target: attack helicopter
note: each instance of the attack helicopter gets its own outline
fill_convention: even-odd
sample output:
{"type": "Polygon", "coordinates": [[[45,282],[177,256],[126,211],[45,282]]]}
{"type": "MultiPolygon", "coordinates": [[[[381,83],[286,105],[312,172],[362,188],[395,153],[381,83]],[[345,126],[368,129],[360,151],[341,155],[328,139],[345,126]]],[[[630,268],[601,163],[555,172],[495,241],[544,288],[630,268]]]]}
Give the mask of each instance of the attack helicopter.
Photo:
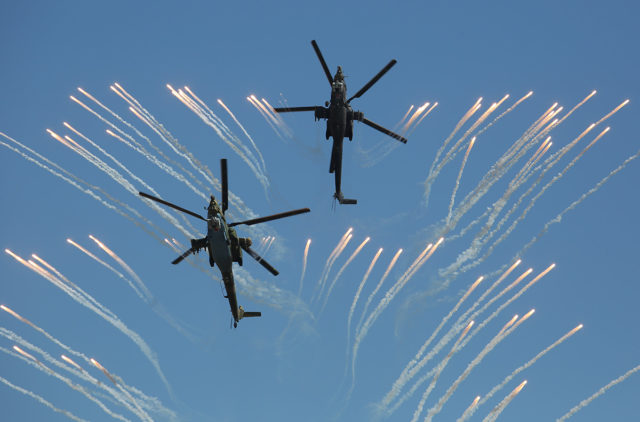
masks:
{"type": "Polygon", "coordinates": [[[250,238],[243,238],[238,236],[234,226],[243,225],[253,225],[309,212],[310,208],[303,208],[263,217],[243,221],[227,223],[225,213],[228,208],[228,188],[227,165],[226,159],[221,159],[221,203],[220,205],[212,194],[210,198],[210,202],[207,208],[207,218],[169,202],[140,191],[139,196],[152,200],[199,219],[207,222],[207,236],[197,239],[191,239],[191,247],[171,263],[175,265],[179,263],[191,254],[195,254],[203,249],[207,250],[211,267],[217,264],[221,273],[230,307],[234,322],[234,329],[240,320],[247,317],[260,317],[262,312],[252,312],[244,311],[243,307],[238,305],[233,273],[233,261],[243,266],[243,258],[242,249],[276,277],[280,273],[251,248],[252,242],[250,238]]]}
{"type": "Polygon", "coordinates": [[[368,90],[387,72],[396,64],[396,59],[392,60],[353,96],[347,99],[347,89],[341,66],[338,65],[336,75],[332,76],[320,50],[315,40],[311,40],[311,44],[318,58],[331,87],[331,100],[325,102],[325,106],[282,107],[273,109],[278,113],[291,112],[314,111],[315,120],[326,119],[327,123],[325,136],[327,140],[332,136],[333,140],[329,172],[335,174],[335,190],[334,199],[338,200],[340,204],[357,204],[357,200],[344,198],[341,188],[341,174],[343,141],[346,136],[351,142],[353,135],[353,121],[359,121],[401,142],[406,144],[407,139],[365,118],[362,112],[353,110],[350,104],[352,100],[361,96],[368,90]]]}

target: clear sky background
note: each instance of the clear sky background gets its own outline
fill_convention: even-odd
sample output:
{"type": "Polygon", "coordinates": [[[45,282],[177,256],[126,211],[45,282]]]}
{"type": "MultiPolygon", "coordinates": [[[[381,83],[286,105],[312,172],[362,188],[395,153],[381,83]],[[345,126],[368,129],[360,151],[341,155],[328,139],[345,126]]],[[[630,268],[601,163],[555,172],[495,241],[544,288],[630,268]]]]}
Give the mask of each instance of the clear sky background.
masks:
{"type": "MultiPolygon", "coordinates": [[[[154,420],[206,421],[285,420],[411,420],[431,377],[388,416],[379,410],[384,397],[433,331],[480,275],[488,276],[435,338],[434,345],[517,257],[524,261],[489,299],[530,266],[536,275],[555,262],[557,267],[506,308],[448,360],[451,342],[405,385],[388,410],[430,369],[447,362],[425,403],[421,421],[510,318],[536,308],[536,312],[492,350],[463,381],[433,420],[456,420],[470,404],[579,323],[585,327],[517,376],[478,409],[471,420],[482,420],[523,380],[529,381],[499,417],[503,420],[555,420],[612,380],[640,364],[638,258],[639,162],[632,161],[543,234],[523,254],[519,251],[550,222],[638,150],[638,5],[634,2],[444,2],[139,2],[4,2],[0,7],[0,77],[4,83],[0,106],[0,130],[110,195],[120,211],[130,205],[156,228],[136,218],[137,225],[0,144],[1,246],[25,258],[35,252],[112,312],[148,345],[168,383],[130,337],[4,252],[0,261],[0,301],[71,348],[97,360],[127,385],[159,400],[170,413],[144,408],[154,420]],[[217,177],[220,158],[229,158],[230,189],[258,216],[306,206],[313,212],[238,233],[252,236],[259,251],[262,236],[276,236],[265,256],[281,273],[274,278],[247,255],[240,279],[239,303],[264,315],[259,319],[243,320],[235,331],[214,269],[201,257],[175,267],[169,263],[178,254],[146,231],[162,232],[186,246],[189,238],[103,172],[47,134],[46,129],[71,136],[111,165],[109,160],[61,124],[66,121],[102,147],[166,199],[198,212],[207,200],[105,132],[107,125],[69,99],[69,94],[100,110],[75,88],[82,87],[139,130],[168,157],[188,169],[205,186],[195,185],[204,195],[219,193],[129,110],[127,104],[108,88],[114,81],[120,84],[217,177]],[[393,297],[361,341],[351,377],[355,329],[366,302],[399,247],[404,251],[369,307],[368,315],[443,227],[466,146],[436,178],[425,206],[425,180],[439,148],[463,115],[482,96],[482,107],[455,137],[454,143],[493,102],[511,95],[479,130],[531,90],[535,93],[476,139],[459,184],[456,206],[474,189],[496,161],[555,101],[565,107],[560,117],[596,89],[598,93],[550,133],[553,143],[543,161],[628,98],[631,102],[587,135],[553,167],[477,256],[462,255],[481,236],[487,215],[461,237],[454,237],[502,197],[509,183],[538,147],[537,143],[467,211],[433,255],[393,297]],[[399,63],[353,106],[372,120],[392,129],[411,105],[439,102],[402,145],[364,125],[356,124],[353,142],[344,144],[343,192],[359,205],[332,207],[333,176],[328,173],[330,142],[324,140],[324,122],[314,122],[310,112],[281,116],[294,135],[280,137],[246,99],[251,93],[276,105],[319,105],[329,98],[329,86],[309,43],[316,38],[332,72],[341,64],[352,95],[393,57],[399,63]],[[242,123],[264,158],[268,185],[265,189],[247,163],[195,114],[169,93],[167,82],[177,89],[188,85],[257,157],[247,137],[215,100],[222,99],[242,123]],[[145,302],[125,280],[65,242],[70,237],[139,286],[123,268],[89,239],[90,233],[102,241],[130,266],[151,293],[145,302]],[[612,129],[540,197],[526,217],[482,262],[478,261],[544,185],[565,168],[607,125],[612,129]],[[354,235],[329,272],[325,292],[358,245],[371,238],[338,278],[329,297],[315,297],[328,256],[350,226],[354,235]],[[384,248],[356,304],[350,333],[347,318],[359,285],[378,248],[384,248]],[[472,267],[446,276],[447,268],[460,258],[472,267]],[[300,293],[306,239],[312,239],[300,293]]],[[[8,351],[18,342],[0,336],[0,377],[85,420],[112,419],[78,387],[127,420],[142,419],[122,404],[126,393],[114,386],[114,395],[30,350],[30,354],[71,381],[74,388],[8,351]]],[[[640,375],[633,375],[573,416],[573,420],[636,420],[640,375]]],[[[3,418],[10,420],[70,420],[4,384],[0,384],[3,418]]],[[[0,325],[59,360],[64,349],[6,312],[0,312],[0,325]]],[[[493,231],[506,212],[538,178],[538,172],[513,194],[488,231],[493,231]]],[[[77,356],[72,358],[95,378],[110,386],[107,376],[77,356]]],[[[477,326],[516,292],[515,288],[476,318],[477,326]]],[[[148,143],[102,109],[101,114],[151,150],[148,143]]],[[[123,173],[136,189],[145,190],[141,183],[123,173]]]]}

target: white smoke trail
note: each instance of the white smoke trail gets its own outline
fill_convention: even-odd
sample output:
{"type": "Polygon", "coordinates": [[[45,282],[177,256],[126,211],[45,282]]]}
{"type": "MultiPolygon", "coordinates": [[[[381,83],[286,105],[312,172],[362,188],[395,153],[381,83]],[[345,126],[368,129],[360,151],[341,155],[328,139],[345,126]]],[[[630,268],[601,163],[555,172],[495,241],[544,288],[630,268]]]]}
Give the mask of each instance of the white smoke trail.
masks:
{"type": "MultiPolygon", "coordinates": [[[[512,333],[518,326],[532,315],[534,310],[531,310],[510,328],[503,332],[499,332],[468,365],[464,372],[457,378],[447,391],[433,407],[428,410],[425,422],[430,422],[435,415],[439,413],[444,405],[462,382],[465,380],[470,373],[484,358],[491,351],[504,339],[512,333]]],[[[460,348],[464,347],[464,344],[460,344],[460,348]]]]}
{"type": "Polygon", "coordinates": [[[263,173],[267,173],[266,167],[266,163],[265,165],[264,159],[259,149],[252,138],[244,127],[239,121],[236,117],[226,105],[219,99],[217,101],[227,112],[249,140],[258,155],[261,165],[263,173]]]}
{"type": "MultiPolygon", "coordinates": [[[[416,356],[407,366],[394,385],[395,389],[390,392],[388,402],[399,394],[403,386],[409,381],[436,355],[448,344],[451,339],[461,331],[463,327],[462,322],[469,319],[476,320],[478,316],[484,312],[488,307],[522,281],[527,276],[532,272],[532,269],[527,270],[508,286],[497,295],[490,300],[478,310],[469,315],[500,282],[520,263],[517,262],[491,286],[472,306],[472,307],[459,317],[452,327],[426,355],[419,361],[417,361],[425,351],[433,336],[425,343],[416,356]],[[416,363],[413,367],[411,363],[416,363]]],[[[430,371],[416,382],[407,393],[404,394],[392,408],[387,411],[390,415],[402,404],[413,395],[419,386],[432,376],[434,371],[430,371]]],[[[472,333],[460,347],[464,347],[473,336],[478,333],[480,329],[486,325],[489,321],[485,321],[481,326],[472,333]]]]}
{"type": "MultiPolygon", "coordinates": [[[[132,340],[151,363],[167,389],[171,394],[172,390],[159,364],[157,356],[146,343],[137,333],[130,329],[112,312],[98,302],[91,296],[81,289],[72,287],[60,279],[36,264],[32,262],[24,264],[63,291],[77,302],[96,313],[132,340]]],[[[8,254],[11,251],[6,250],[8,254]]]]}
{"type": "Polygon", "coordinates": [[[90,252],[86,249],[69,238],[67,238],[67,242],[72,245],[91,258],[111,271],[124,281],[133,289],[136,294],[141,300],[146,301],[146,298],[138,289],[133,283],[133,282],[126,277],[120,272],[90,252]]]}
{"type": "MultiPolygon", "coordinates": [[[[538,360],[546,354],[562,343],[582,328],[583,328],[582,323],[568,332],[546,348],[544,349],[526,363],[517,368],[500,383],[492,388],[488,394],[484,396],[478,404],[478,407],[483,404],[499,391],[517,375],[534,364],[538,360]]],[[[459,421],[462,422],[470,417],[475,413],[475,409],[459,421]]]]}
{"type": "Polygon", "coordinates": [[[383,248],[379,248],[366,271],[361,282],[358,287],[355,295],[349,310],[347,328],[346,357],[348,358],[351,330],[351,324],[356,305],[360,295],[370,274],[374,267],[382,252],[383,252],[383,248]]]}
{"type": "Polygon", "coordinates": [[[169,85],[167,85],[173,95],[198,116],[207,126],[211,127],[218,136],[222,140],[247,164],[254,174],[265,190],[269,187],[269,181],[259,168],[260,164],[252,153],[228,128],[210,109],[207,105],[189,91],[196,100],[194,100],[186,94],[180,88],[177,92],[169,85]]]}
{"type": "Polygon", "coordinates": [[[42,404],[46,406],[55,412],[60,413],[77,422],[89,422],[86,420],[76,416],[71,412],[57,407],[42,397],[22,387],[16,385],[12,383],[4,378],[0,376],[0,381],[11,388],[28,396],[33,398],[42,404]]]}
{"type": "Polygon", "coordinates": [[[527,381],[525,380],[520,384],[499,403],[483,420],[483,422],[494,422],[499,416],[502,412],[509,404],[522,389],[526,385],[527,381]]]}
{"type": "Polygon", "coordinates": [[[360,331],[367,311],[373,299],[382,286],[384,282],[395,265],[400,255],[404,251],[401,247],[393,257],[375,288],[370,294],[364,306],[358,323],[356,327],[356,333],[360,331]]]}
{"type": "Polygon", "coordinates": [[[446,366],[452,356],[457,350],[457,348],[462,339],[468,332],[474,323],[474,321],[470,321],[469,323],[457,341],[455,342],[447,356],[440,363],[437,367],[436,372],[433,378],[431,383],[425,391],[413,416],[412,422],[416,422],[419,416],[422,412],[424,405],[431,392],[435,386],[440,375],[446,366]]]}
{"type": "MultiPolygon", "coordinates": [[[[74,144],[73,146],[57,134],[49,129],[46,131],[55,139],[59,141],[80,155],[105,173],[124,188],[132,194],[138,197],[138,190],[125,178],[118,172],[96,156],[85,149],[76,143],[71,138],[67,137],[65,138],[74,144]]],[[[153,203],[149,205],[163,216],[168,221],[182,231],[186,236],[190,236],[190,232],[181,226],[176,219],[161,208],[157,204],[153,203]]],[[[143,219],[145,222],[150,223],[147,219],[143,219]]]]}
{"type": "Polygon", "coordinates": [[[140,278],[131,268],[127,263],[114,252],[103,243],[92,235],[89,235],[89,238],[94,241],[97,245],[111,257],[130,275],[137,284],[144,294],[147,301],[153,299],[153,295],[152,294],[144,283],[140,278]]]}
{"type": "MultiPolygon", "coordinates": [[[[151,113],[140,104],[140,102],[116,82],[109,88],[145,117],[149,126],[160,136],[163,141],[169,145],[174,152],[185,159],[195,170],[199,172],[206,181],[211,185],[215,185],[215,178],[208,167],[204,165],[165,128],[151,113]]],[[[192,179],[200,183],[197,178],[191,176],[192,179]]]]}
{"type": "MultiPolygon", "coordinates": [[[[0,141],[0,144],[20,155],[27,160],[33,163],[57,177],[63,180],[82,192],[88,195],[103,205],[107,208],[112,210],[135,224],[140,225],[132,217],[116,206],[108,202],[91,189],[82,187],[79,183],[88,184],[60,167],[56,164],[41,156],[39,157],[50,164],[54,167],[58,168],[60,172],[55,170],[7,143],[0,141]],[[69,176],[68,178],[65,174],[69,176]]],[[[0,135],[18,144],[35,155],[40,156],[37,153],[4,134],[0,132],[0,135]]]]}
{"type": "Polygon", "coordinates": [[[172,166],[160,160],[148,151],[130,135],[125,132],[114,124],[86,105],[72,96],[69,96],[73,101],[80,105],[103,122],[120,134],[120,136],[109,129],[106,130],[107,133],[120,141],[140,154],[152,163],[168,174],[184,184],[197,195],[206,200],[206,196],[199,190],[181,174],[175,171],[172,166]]]}
{"type": "Polygon", "coordinates": [[[348,266],[356,257],[361,251],[366,244],[370,241],[370,237],[367,237],[354,251],[349,257],[340,269],[332,281],[327,290],[323,304],[320,310],[320,315],[326,306],[331,293],[336,283],[342,274],[348,266]]]}
{"type": "Polygon", "coordinates": [[[298,297],[301,294],[303,286],[303,282],[306,271],[308,254],[311,242],[311,239],[309,238],[306,243],[303,256],[303,261],[301,275],[300,279],[298,293],[298,297]]]}
{"type": "Polygon", "coordinates": [[[535,236],[518,252],[518,256],[521,256],[527,250],[541,237],[547,232],[551,225],[560,223],[565,214],[578,206],[588,197],[599,190],[613,176],[621,171],[631,162],[640,156],[640,150],[633,155],[629,157],[621,164],[596,184],[596,185],[586,192],[578,199],[571,204],[554,218],[547,222],[539,233],[535,236]]]}
{"type": "Polygon", "coordinates": [[[276,128],[278,127],[272,123],[272,119],[270,115],[263,110],[260,106],[259,103],[250,96],[246,97],[247,101],[254,106],[277,135],[279,137],[284,140],[284,138],[280,131],[276,128]]]}
{"type": "Polygon", "coordinates": [[[391,288],[389,288],[385,295],[380,301],[378,305],[369,315],[364,322],[361,329],[357,331],[352,351],[352,384],[351,391],[354,387],[355,371],[355,364],[360,343],[364,340],[370,328],[395,297],[412,277],[433,254],[444,240],[444,238],[440,238],[436,244],[429,244],[422,252],[405,272],[391,288]]]}
{"type": "MultiPolygon", "coordinates": [[[[491,246],[484,255],[492,253],[495,248],[499,244],[507,237],[508,237],[518,224],[523,221],[527,214],[532,209],[536,202],[546,191],[550,187],[557,181],[566,174],[567,171],[572,168],[575,164],[597,141],[609,131],[609,128],[606,128],[566,166],[561,172],[556,175],[534,196],[518,218],[514,220],[510,226],[505,231],[491,246]]],[[[537,181],[524,193],[520,197],[503,219],[504,221],[517,209],[524,199],[539,183],[546,170],[546,168],[540,175],[537,181]]],[[[492,237],[502,225],[499,223],[497,227],[488,236],[492,237]]],[[[550,163],[551,166],[558,161],[550,163]]]]}
{"type": "Polygon", "coordinates": [[[482,99],[481,97],[462,117],[448,137],[445,140],[437,152],[429,170],[428,176],[424,183],[425,187],[425,207],[428,207],[428,203],[431,189],[433,183],[439,174],[440,170],[440,164],[439,160],[446,147],[454,136],[479,107],[480,102],[482,99]]]}
{"type": "Polygon", "coordinates": [[[477,396],[473,401],[469,407],[465,410],[462,415],[456,422],[463,422],[467,418],[470,413],[474,411],[481,396],[477,396]]]}
{"type": "MultiPolygon", "coordinates": [[[[94,403],[110,416],[125,422],[131,422],[126,417],[114,412],[110,409],[101,401],[92,394],[84,387],[75,383],[68,378],[50,368],[30,354],[23,351],[14,345],[14,349],[20,353],[18,354],[0,346],[1,351],[19,358],[32,366],[61,381],[74,390],[78,392],[94,403]]],[[[39,353],[48,361],[57,361],[45,352],[23,339],[19,336],[11,331],[0,327],[0,334],[12,341],[19,343],[25,347],[28,347],[31,351],[39,353]]],[[[65,366],[60,363],[60,365],[65,366]]]]}
{"type": "Polygon", "coordinates": [[[324,284],[331,268],[335,260],[346,246],[346,243],[350,240],[351,232],[354,230],[350,227],[341,238],[336,246],[328,257],[324,267],[317,285],[315,289],[311,300],[314,300],[317,292],[321,295],[324,288],[324,284]]]}
{"type": "MultiPolygon", "coordinates": [[[[262,162],[264,171],[260,169],[261,163],[255,156],[251,150],[238,138],[216,114],[212,111],[210,107],[189,89],[189,87],[185,86],[185,90],[206,110],[205,114],[211,117],[230,139],[244,151],[247,156],[253,161],[263,177],[266,178],[266,168],[263,160],[262,162]]],[[[261,155],[256,145],[252,142],[259,155],[261,155]]]]}
{"type": "Polygon", "coordinates": [[[621,376],[608,383],[608,384],[601,388],[595,393],[591,396],[583,400],[577,405],[564,415],[556,420],[556,422],[562,422],[569,418],[579,411],[585,407],[594,400],[616,385],[622,382],[632,375],[636,372],[640,370],[640,365],[639,365],[631,369],[621,376]]]}
{"type": "Polygon", "coordinates": [[[447,224],[448,224],[451,218],[451,215],[455,200],[455,198],[465,166],[471,149],[475,143],[476,137],[473,137],[469,143],[469,145],[462,162],[453,190],[450,201],[448,213],[446,220],[447,224]]]}

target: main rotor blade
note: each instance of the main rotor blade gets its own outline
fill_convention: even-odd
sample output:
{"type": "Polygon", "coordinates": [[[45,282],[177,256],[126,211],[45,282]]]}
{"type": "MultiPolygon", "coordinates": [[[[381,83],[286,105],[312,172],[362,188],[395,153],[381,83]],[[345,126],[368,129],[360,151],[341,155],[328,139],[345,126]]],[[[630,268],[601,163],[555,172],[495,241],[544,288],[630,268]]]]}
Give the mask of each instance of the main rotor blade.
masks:
{"type": "Polygon", "coordinates": [[[244,221],[238,222],[234,222],[227,225],[230,227],[242,224],[248,225],[252,225],[283,218],[300,214],[310,212],[310,208],[304,208],[300,209],[294,210],[272,215],[244,221]]]}
{"type": "Polygon", "coordinates": [[[347,100],[347,104],[348,103],[355,98],[359,98],[361,96],[369,89],[387,72],[398,62],[394,58],[376,75],[364,86],[353,96],[347,100]]]}
{"type": "Polygon", "coordinates": [[[371,127],[405,144],[407,143],[407,139],[371,121],[365,118],[362,118],[362,122],[371,127]]]}
{"type": "Polygon", "coordinates": [[[247,246],[248,247],[243,247],[243,249],[265,268],[275,276],[276,276],[280,273],[266,261],[252,249],[251,248],[247,246]]]}
{"type": "Polygon", "coordinates": [[[228,186],[227,163],[227,159],[221,159],[221,185],[222,207],[222,213],[224,214],[228,208],[228,186]]]}
{"type": "Polygon", "coordinates": [[[186,251],[172,262],[173,265],[175,265],[179,263],[191,254],[195,252],[193,248],[190,248],[190,249],[186,251]]]}
{"type": "Polygon", "coordinates": [[[164,205],[168,206],[177,210],[183,212],[192,216],[200,219],[204,221],[208,221],[205,218],[198,214],[171,203],[143,192],[139,192],[139,195],[146,198],[160,203],[164,205]]]}
{"type": "Polygon", "coordinates": [[[279,113],[286,112],[296,112],[311,111],[315,111],[317,107],[315,106],[304,106],[302,107],[286,107],[274,108],[274,111],[279,113]]]}
{"type": "Polygon", "coordinates": [[[312,40],[311,43],[318,58],[323,68],[325,74],[330,84],[333,84],[333,78],[326,63],[320,50],[315,40],[312,40]]]}

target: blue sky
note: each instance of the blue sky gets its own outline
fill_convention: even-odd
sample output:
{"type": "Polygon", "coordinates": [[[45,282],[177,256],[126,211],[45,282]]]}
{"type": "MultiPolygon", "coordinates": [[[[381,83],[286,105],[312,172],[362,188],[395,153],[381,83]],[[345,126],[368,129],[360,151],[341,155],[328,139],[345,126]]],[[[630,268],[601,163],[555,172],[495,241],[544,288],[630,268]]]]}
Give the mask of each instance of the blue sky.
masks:
{"type": "MultiPolygon", "coordinates": [[[[238,230],[260,244],[260,234],[276,236],[265,257],[281,272],[274,278],[247,256],[239,301],[248,310],[263,311],[263,318],[244,321],[233,331],[223,292],[202,257],[197,260],[204,272],[187,264],[169,265],[177,253],[122,216],[3,146],[0,150],[2,246],[25,258],[35,252],[111,311],[149,346],[170,386],[170,392],[148,358],[130,337],[6,254],[1,258],[0,301],[75,350],[96,359],[130,386],[158,399],[181,420],[367,420],[379,415],[379,404],[422,345],[480,274],[487,277],[436,337],[434,345],[517,257],[524,261],[505,283],[532,266],[536,275],[555,262],[557,267],[506,308],[447,361],[450,342],[402,391],[441,362],[447,362],[424,406],[420,421],[511,317],[535,308],[537,312],[497,345],[467,377],[433,420],[458,419],[477,395],[484,395],[513,371],[581,322],[585,327],[520,374],[478,409],[471,420],[481,420],[522,381],[529,381],[499,417],[503,420],[555,420],[605,385],[639,364],[637,251],[639,201],[633,186],[640,174],[635,160],[561,218],[520,256],[520,250],[552,220],[638,151],[637,118],[637,5],[632,2],[461,2],[354,2],[229,4],[158,2],[152,4],[63,2],[4,3],[0,8],[0,75],[5,82],[0,107],[0,130],[139,212],[159,230],[187,245],[188,239],[175,227],[87,161],[50,137],[46,128],[67,135],[66,121],[96,142],[167,199],[199,212],[207,202],[186,186],[104,132],[108,127],[68,98],[72,95],[97,108],[75,88],[82,87],[141,131],[166,156],[203,178],[128,110],[126,104],[108,88],[116,81],[136,98],[174,137],[218,177],[220,158],[229,158],[230,187],[256,215],[310,206],[312,213],[268,224],[259,231],[238,230]],[[456,277],[443,275],[479,234],[487,217],[463,237],[449,240],[499,200],[516,174],[538,147],[529,150],[461,219],[430,258],[394,296],[361,342],[355,367],[355,382],[351,395],[351,354],[355,332],[347,333],[348,315],[357,289],[378,248],[384,248],[358,300],[352,323],[355,327],[366,301],[399,247],[404,250],[369,309],[373,310],[428,244],[439,239],[466,146],[435,179],[425,207],[425,180],[439,148],[463,115],[482,96],[482,108],[454,138],[454,143],[491,103],[511,95],[479,130],[531,90],[535,93],[476,139],[461,177],[456,204],[470,194],[504,152],[555,102],[565,107],[560,117],[595,89],[599,92],[552,132],[551,155],[628,98],[630,103],[587,135],[550,170],[509,220],[456,277]],[[392,129],[411,105],[439,102],[402,146],[363,125],[356,125],[353,142],[344,144],[343,192],[360,203],[332,209],[333,178],[328,171],[330,143],[324,140],[324,124],[303,113],[282,116],[294,136],[281,138],[245,98],[252,93],[276,106],[283,98],[291,105],[319,105],[329,98],[329,88],[309,42],[316,38],[332,72],[341,64],[353,94],[393,57],[399,63],[354,105],[373,121],[392,129]],[[251,135],[264,159],[269,184],[266,190],[247,164],[215,132],[171,94],[165,85],[191,88],[250,150],[250,141],[216,101],[221,98],[251,135]],[[138,285],[132,277],[89,238],[89,233],[101,240],[134,270],[154,298],[143,301],[123,279],[65,242],[70,237],[138,285]],[[608,125],[612,129],[544,193],[510,235],[481,262],[477,261],[541,189],[608,125]],[[372,238],[339,277],[328,299],[312,300],[330,253],[350,226],[354,236],[331,268],[325,290],[365,237],[372,238]],[[298,297],[305,244],[311,240],[302,291],[298,297]]],[[[15,355],[1,353],[0,376],[87,421],[111,418],[84,395],[15,355]]],[[[574,420],[630,420],[638,414],[634,400],[640,380],[636,373],[576,414],[574,420]]],[[[11,420],[69,420],[2,383],[0,394],[4,414],[11,420]]],[[[2,311],[0,325],[59,360],[63,349],[30,327],[2,311]]],[[[94,384],[60,368],[54,368],[128,420],[141,418],[94,384]]],[[[430,379],[385,420],[411,420],[430,379]]],[[[538,177],[538,172],[510,197],[498,221],[538,177]]],[[[476,319],[478,325],[513,295],[511,291],[476,319]]],[[[111,383],[98,369],[78,360],[94,378],[111,383]]],[[[0,347],[9,350],[16,343],[2,336],[0,347]]],[[[152,419],[171,420],[166,414],[150,412],[152,419]]],[[[203,194],[217,193],[204,181],[203,194]]],[[[144,187],[126,174],[137,190],[144,187]]]]}

